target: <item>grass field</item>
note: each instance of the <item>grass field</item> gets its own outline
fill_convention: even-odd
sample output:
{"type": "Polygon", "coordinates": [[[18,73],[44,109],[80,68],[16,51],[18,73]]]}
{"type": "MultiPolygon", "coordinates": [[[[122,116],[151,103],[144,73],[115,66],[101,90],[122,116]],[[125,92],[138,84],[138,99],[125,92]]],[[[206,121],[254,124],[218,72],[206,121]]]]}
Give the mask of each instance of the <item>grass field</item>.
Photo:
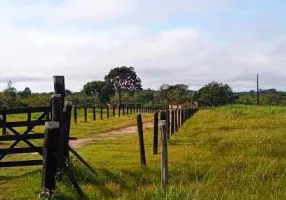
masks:
{"type": "MultiPolygon", "coordinates": [[[[285,130],[286,108],[280,107],[234,106],[227,106],[208,110],[201,110],[181,128],[179,132],[173,135],[169,143],[169,165],[170,175],[169,182],[168,199],[285,199],[286,193],[286,134],[285,130]]],[[[144,135],[147,161],[147,167],[142,168],[140,165],[138,141],[137,135],[120,136],[115,140],[98,141],[76,150],[99,172],[94,174],[77,162],[72,162],[76,167],[74,168],[75,174],[82,188],[90,199],[164,199],[160,189],[160,155],[152,155],[152,129],[145,129],[144,135]]],[[[37,199],[40,192],[41,171],[39,167],[0,169],[0,187],[2,191],[0,199],[37,199]]],[[[56,199],[75,199],[76,194],[65,176],[59,184],[56,199]]]]}

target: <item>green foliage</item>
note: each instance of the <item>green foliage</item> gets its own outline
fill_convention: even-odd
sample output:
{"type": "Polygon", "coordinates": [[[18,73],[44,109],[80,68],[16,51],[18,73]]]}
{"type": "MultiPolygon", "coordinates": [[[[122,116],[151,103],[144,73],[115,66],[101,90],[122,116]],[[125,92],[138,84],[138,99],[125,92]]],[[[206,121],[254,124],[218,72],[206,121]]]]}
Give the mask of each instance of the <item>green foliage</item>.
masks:
{"type": "Polygon", "coordinates": [[[141,80],[137,75],[134,68],[133,67],[129,67],[121,66],[123,67],[118,67],[111,70],[110,70],[109,74],[104,77],[105,81],[109,83],[109,84],[113,86],[114,90],[118,95],[120,103],[121,105],[122,96],[123,92],[125,92],[134,93],[135,91],[142,90],[141,80]]]}
{"type": "Polygon", "coordinates": [[[26,98],[30,96],[31,96],[32,92],[31,92],[30,88],[26,87],[23,91],[18,92],[17,96],[18,94],[20,97],[21,98],[26,98]]]}
{"type": "Polygon", "coordinates": [[[195,100],[202,100],[215,106],[217,106],[229,104],[234,103],[237,98],[232,91],[232,90],[228,84],[224,84],[215,82],[211,82],[200,89],[194,97],[195,100]]]}
{"type": "Polygon", "coordinates": [[[112,87],[108,82],[104,81],[94,81],[86,83],[83,87],[83,92],[87,95],[93,95],[99,100],[100,104],[104,105],[109,102],[112,96],[113,94],[114,96],[114,91],[112,87]]]}

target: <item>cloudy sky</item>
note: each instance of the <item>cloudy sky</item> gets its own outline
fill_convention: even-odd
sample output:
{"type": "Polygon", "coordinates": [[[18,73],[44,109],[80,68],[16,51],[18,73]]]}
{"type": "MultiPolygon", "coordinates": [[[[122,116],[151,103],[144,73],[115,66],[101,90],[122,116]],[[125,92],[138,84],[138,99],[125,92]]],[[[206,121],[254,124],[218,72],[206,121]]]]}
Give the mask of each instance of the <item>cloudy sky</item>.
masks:
{"type": "Polygon", "coordinates": [[[229,83],[235,91],[255,89],[255,83],[256,73],[260,74],[262,88],[276,88],[286,91],[286,0],[281,0],[110,0],[0,0],[0,89],[5,89],[8,80],[12,80],[14,86],[20,91],[27,86],[33,91],[53,91],[52,75],[64,75],[66,79],[66,87],[74,91],[79,91],[87,81],[96,80],[101,80],[112,68],[122,66],[133,66],[142,80],[143,87],[156,89],[164,83],[174,84],[179,83],[188,84],[191,89],[198,89],[209,82],[214,81],[229,83]]]}

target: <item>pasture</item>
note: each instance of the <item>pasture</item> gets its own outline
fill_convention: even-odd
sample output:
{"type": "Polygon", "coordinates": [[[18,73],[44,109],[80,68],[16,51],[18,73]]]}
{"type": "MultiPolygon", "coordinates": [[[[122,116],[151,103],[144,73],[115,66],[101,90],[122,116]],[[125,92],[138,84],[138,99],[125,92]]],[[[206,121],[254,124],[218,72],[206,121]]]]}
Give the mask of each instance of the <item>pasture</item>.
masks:
{"type": "MultiPolygon", "coordinates": [[[[280,107],[236,106],[234,105],[198,111],[178,132],[172,136],[169,142],[169,178],[168,199],[283,199],[286,195],[286,134],[285,130],[286,108],[280,107]]],[[[141,167],[140,162],[138,136],[136,132],[127,135],[123,134],[114,138],[97,140],[76,150],[95,168],[97,174],[92,173],[80,163],[72,159],[71,164],[76,177],[86,195],[91,199],[165,199],[160,189],[160,152],[157,156],[152,154],[153,129],[148,127],[144,129],[144,138],[147,163],[147,167],[141,167]]],[[[19,168],[0,168],[0,186],[2,191],[0,199],[38,199],[41,191],[41,167],[23,167],[19,168]]],[[[136,124],[135,115],[123,117],[100,121],[81,122],[71,126],[71,136],[83,137],[136,124]]],[[[58,183],[55,199],[74,199],[77,195],[65,175],[58,183]]],[[[152,114],[144,114],[143,118],[144,122],[152,121],[152,114]]]]}

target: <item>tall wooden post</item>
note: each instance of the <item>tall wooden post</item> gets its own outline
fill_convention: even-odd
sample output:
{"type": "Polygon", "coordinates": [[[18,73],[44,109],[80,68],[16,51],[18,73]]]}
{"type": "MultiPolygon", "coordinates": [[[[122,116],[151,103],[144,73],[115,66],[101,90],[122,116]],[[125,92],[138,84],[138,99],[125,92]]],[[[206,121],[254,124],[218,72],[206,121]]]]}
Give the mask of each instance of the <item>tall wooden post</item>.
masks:
{"type": "Polygon", "coordinates": [[[109,106],[107,106],[107,119],[109,119],[109,106]]]}
{"type": "Polygon", "coordinates": [[[156,110],[154,113],[154,126],[153,131],[154,129],[153,142],[153,154],[158,154],[158,113],[156,110]]]}
{"type": "Polygon", "coordinates": [[[84,121],[87,122],[87,107],[85,105],[84,110],[84,121]]]}
{"type": "Polygon", "coordinates": [[[175,113],[173,109],[171,111],[171,135],[173,135],[175,131],[175,113]]]}
{"type": "Polygon", "coordinates": [[[48,189],[51,194],[55,189],[56,183],[55,179],[58,167],[58,161],[55,155],[58,151],[58,141],[60,137],[60,131],[59,122],[51,121],[45,123],[45,132],[43,148],[43,159],[42,180],[42,188],[43,190],[48,189]]]}
{"type": "Polygon", "coordinates": [[[168,139],[166,127],[166,114],[163,110],[160,115],[161,137],[162,148],[161,159],[161,187],[165,195],[166,195],[167,191],[168,177],[168,147],[167,145],[168,141],[167,141],[168,139]]]}
{"type": "MultiPolygon", "coordinates": [[[[63,150],[64,132],[64,125],[61,129],[61,124],[64,124],[62,104],[62,99],[60,94],[55,94],[51,96],[52,115],[52,121],[57,122],[59,123],[59,127],[60,131],[59,138],[56,143],[58,147],[57,148],[57,152],[56,152],[59,158],[62,159],[63,157],[63,150]]],[[[60,168],[63,166],[57,166],[60,168]]],[[[60,162],[59,164],[61,164],[60,162]]]]}
{"type": "Polygon", "coordinates": [[[93,106],[93,120],[96,120],[96,108],[97,107],[93,106]]]}
{"type": "Polygon", "coordinates": [[[74,123],[77,124],[77,106],[75,104],[74,109],[74,123]]]}
{"type": "Polygon", "coordinates": [[[55,76],[53,77],[54,81],[54,93],[57,94],[61,94],[62,108],[64,107],[65,90],[65,81],[64,76],[55,76]]]}
{"type": "Polygon", "coordinates": [[[68,159],[69,155],[69,144],[70,128],[71,116],[72,106],[72,102],[66,101],[65,102],[64,116],[65,125],[63,133],[63,157],[65,162],[68,159]]]}
{"type": "Polygon", "coordinates": [[[115,112],[116,108],[117,107],[113,106],[113,117],[115,117],[115,112]]]}
{"type": "Polygon", "coordinates": [[[144,142],[143,129],[142,116],[141,114],[137,114],[137,124],[138,130],[139,142],[140,156],[141,164],[142,166],[146,166],[146,160],[145,153],[144,142]]]}
{"type": "Polygon", "coordinates": [[[101,106],[100,110],[101,116],[101,120],[103,120],[103,106],[101,106]]]}

